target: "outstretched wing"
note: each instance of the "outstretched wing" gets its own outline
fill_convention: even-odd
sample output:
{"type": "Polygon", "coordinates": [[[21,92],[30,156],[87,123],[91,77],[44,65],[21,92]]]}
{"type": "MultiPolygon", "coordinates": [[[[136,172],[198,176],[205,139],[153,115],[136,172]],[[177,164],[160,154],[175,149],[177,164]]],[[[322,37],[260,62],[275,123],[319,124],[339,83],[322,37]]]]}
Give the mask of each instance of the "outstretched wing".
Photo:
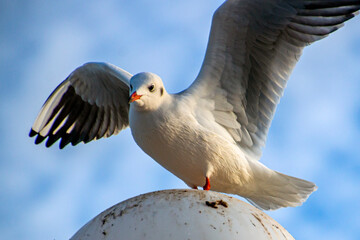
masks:
{"type": "Polygon", "coordinates": [[[30,132],[30,137],[36,136],[35,144],[39,144],[47,138],[46,147],[49,147],[59,139],[61,139],[60,148],[64,148],[68,144],[76,145],[82,141],[86,143],[92,140],[110,136],[117,133],[129,125],[128,115],[129,109],[128,99],[129,95],[129,82],[132,75],[125,71],[113,65],[106,63],[87,63],[72,72],[53,92],[48,98],[44,104],[34,123],[30,132]]]}
{"type": "Polygon", "coordinates": [[[210,110],[215,121],[227,130],[232,139],[253,159],[260,159],[262,149],[265,144],[267,134],[277,105],[282,95],[290,74],[300,57],[304,47],[328,35],[343,26],[343,22],[353,17],[355,13],[360,7],[360,0],[236,0],[227,0],[214,14],[206,55],[200,72],[196,80],[184,93],[196,98],[206,99],[213,103],[210,110]]]}

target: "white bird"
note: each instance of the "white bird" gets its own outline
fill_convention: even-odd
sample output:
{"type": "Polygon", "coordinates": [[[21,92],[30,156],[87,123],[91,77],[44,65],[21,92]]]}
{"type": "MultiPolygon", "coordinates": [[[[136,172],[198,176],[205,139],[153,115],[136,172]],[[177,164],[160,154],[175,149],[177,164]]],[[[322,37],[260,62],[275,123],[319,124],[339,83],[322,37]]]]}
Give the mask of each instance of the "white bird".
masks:
{"type": "Polygon", "coordinates": [[[106,63],[87,63],[73,71],[52,93],[43,106],[31,129],[30,136],[36,136],[36,145],[47,138],[46,147],[50,146],[60,138],[60,149],[70,143],[73,145],[110,136],[129,126],[135,141],[145,152],[165,168],[181,179],[189,186],[193,188],[200,186],[204,189],[240,195],[261,209],[269,210],[284,207],[301,205],[317,187],[311,182],[285,175],[270,169],[259,162],[273,116],[290,74],[299,58],[304,47],[324,37],[341,27],[345,21],[353,17],[360,6],[360,0],[227,0],[214,13],[206,55],[199,74],[190,87],[178,94],[168,94],[160,77],[152,73],[140,73],[133,76],[129,73],[113,65],[106,63]]]}

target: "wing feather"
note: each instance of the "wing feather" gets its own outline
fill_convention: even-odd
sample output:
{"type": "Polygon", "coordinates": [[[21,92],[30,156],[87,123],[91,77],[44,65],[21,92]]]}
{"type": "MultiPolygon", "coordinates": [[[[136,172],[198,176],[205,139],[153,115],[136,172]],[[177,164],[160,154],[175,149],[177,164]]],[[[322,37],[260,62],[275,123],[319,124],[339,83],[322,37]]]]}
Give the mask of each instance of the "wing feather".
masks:
{"type": "Polygon", "coordinates": [[[106,63],[87,63],[72,72],[53,92],[47,99],[33,125],[29,135],[32,137],[36,136],[35,144],[39,144],[47,138],[46,147],[49,147],[61,138],[60,148],[64,147],[68,144],[76,145],[81,142],[87,143],[92,140],[110,136],[119,132],[129,124],[128,114],[129,110],[128,98],[129,94],[129,81],[132,75],[121,69],[113,65],[106,63]]]}
{"type": "MultiPolygon", "coordinates": [[[[191,86],[183,93],[187,96],[206,99],[214,102],[210,110],[216,122],[228,131],[231,137],[248,156],[254,159],[260,159],[262,148],[265,144],[267,134],[277,105],[282,95],[288,79],[305,46],[323,38],[343,26],[344,22],[353,17],[360,8],[360,0],[237,0],[227,0],[214,14],[206,55],[201,69],[197,78],[191,86]]],[[[199,111],[203,111],[204,106],[199,106],[199,111]]]]}

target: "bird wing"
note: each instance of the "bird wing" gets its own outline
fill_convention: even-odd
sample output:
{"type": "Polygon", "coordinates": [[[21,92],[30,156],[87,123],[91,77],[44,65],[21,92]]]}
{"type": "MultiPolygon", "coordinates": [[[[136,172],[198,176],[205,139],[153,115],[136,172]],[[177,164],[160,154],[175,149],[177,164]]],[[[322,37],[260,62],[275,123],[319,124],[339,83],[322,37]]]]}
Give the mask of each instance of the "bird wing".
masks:
{"type": "Polygon", "coordinates": [[[37,145],[47,138],[46,147],[50,146],[61,138],[60,148],[64,147],[68,144],[76,145],[82,141],[86,143],[92,140],[110,136],[117,133],[129,125],[129,121],[128,117],[129,107],[128,99],[129,95],[129,82],[132,75],[129,73],[111,64],[105,63],[87,63],[72,72],[53,92],[48,98],[41,109],[34,123],[30,132],[30,137],[37,136],[35,142],[37,145]]]}
{"type": "MultiPolygon", "coordinates": [[[[305,46],[323,38],[343,26],[344,22],[353,17],[360,6],[360,0],[228,0],[216,10],[213,17],[211,30],[205,58],[199,74],[193,84],[181,94],[190,96],[198,99],[205,99],[213,104],[207,108],[211,113],[215,122],[221,125],[238,145],[246,154],[254,159],[260,159],[263,146],[277,105],[282,95],[288,79],[305,46]]],[[[205,105],[198,104],[197,111],[201,112],[205,105]]]]}

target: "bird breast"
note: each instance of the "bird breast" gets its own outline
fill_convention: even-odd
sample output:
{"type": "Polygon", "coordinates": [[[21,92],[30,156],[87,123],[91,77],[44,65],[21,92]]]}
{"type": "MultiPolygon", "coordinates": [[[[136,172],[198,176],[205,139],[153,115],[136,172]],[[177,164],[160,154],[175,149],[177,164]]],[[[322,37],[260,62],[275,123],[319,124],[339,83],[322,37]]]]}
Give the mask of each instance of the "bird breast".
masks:
{"type": "Polygon", "coordinates": [[[130,126],[133,137],[135,141],[140,147],[146,153],[164,167],[177,176],[185,181],[186,175],[196,175],[203,176],[204,168],[205,170],[207,165],[195,160],[200,154],[199,149],[203,148],[196,147],[199,143],[207,145],[198,133],[197,135],[190,126],[194,120],[189,116],[179,115],[174,111],[163,111],[159,110],[155,112],[142,112],[134,110],[130,108],[130,126]]]}
{"type": "MultiPolygon", "coordinates": [[[[142,149],[146,153],[165,168],[184,181],[197,186],[203,186],[205,177],[214,171],[215,175],[226,169],[230,169],[235,171],[241,166],[234,166],[241,164],[238,160],[237,147],[222,138],[216,134],[202,128],[191,114],[181,114],[181,111],[167,111],[145,112],[136,111],[130,108],[130,126],[133,137],[136,142],[142,149]]],[[[221,176],[230,176],[228,173],[221,176]]],[[[232,182],[228,180],[222,179],[227,182],[232,182]]]]}

